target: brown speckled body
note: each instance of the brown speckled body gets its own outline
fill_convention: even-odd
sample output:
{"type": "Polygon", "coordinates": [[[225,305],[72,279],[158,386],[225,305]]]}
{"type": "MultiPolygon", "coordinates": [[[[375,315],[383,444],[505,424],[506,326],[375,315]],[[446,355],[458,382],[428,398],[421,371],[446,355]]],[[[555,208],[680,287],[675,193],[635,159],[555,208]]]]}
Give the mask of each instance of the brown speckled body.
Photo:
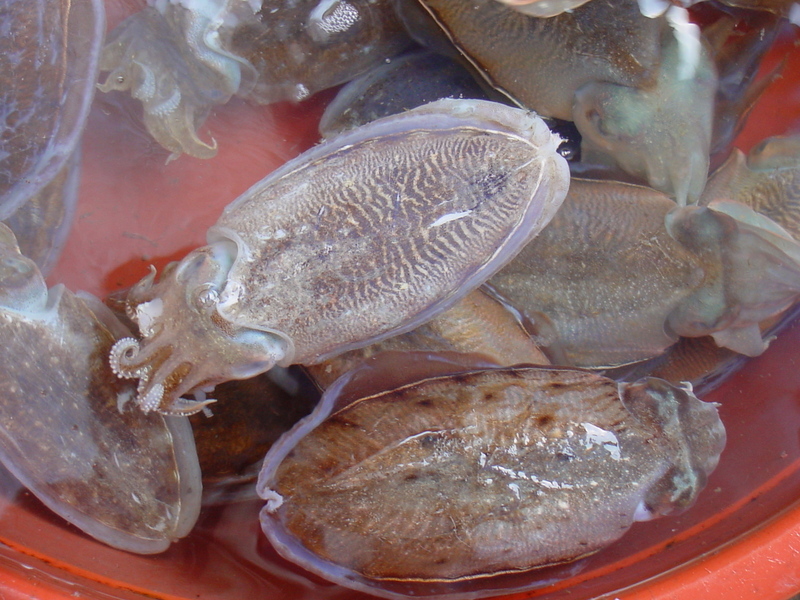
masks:
{"type": "Polygon", "coordinates": [[[669,235],[664,226],[664,216],[676,206],[667,196],[637,186],[573,179],[569,196],[549,226],[508,265],[489,281],[492,287],[527,316],[531,332],[537,334],[554,363],[581,366],[608,366],[652,357],[674,342],[677,337],[664,331],[665,316],[713,275],[705,272],[701,261],[669,235]]]}
{"type": "Polygon", "coordinates": [[[259,492],[268,502],[262,514],[262,526],[278,550],[316,572],[380,587],[379,581],[440,581],[468,579],[569,561],[593,552],[621,536],[634,520],[683,510],[691,504],[717,462],[726,436],[714,406],[700,402],[686,391],[654,379],[620,387],[604,377],[576,370],[521,367],[486,370],[434,378],[357,400],[341,408],[325,397],[312,422],[297,428],[268,454],[259,482],[259,492]]]}
{"type": "Polygon", "coordinates": [[[233,283],[222,293],[220,313],[234,323],[264,323],[292,339],[298,351],[294,362],[316,361],[334,351],[342,337],[359,340],[395,321],[399,311],[416,314],[426,309],[430,296],[477,267],[476,259],[498,242],[508,220],[551,170],[549,165],[538,166],[538,150],[519,137],[457,127],[444,131],[412,131],[351,145],[272,181],[269,203],[255,193],[229,207],[211,232],[212,240],[223,230],[233,230],[238,244],[249,249],[231,269],[228,280],[233,283]],[[465,217],[436,225],[450,215],[465,217]],[[236,300],[228,305],[225,291],[236,300]]]}
{"type": "Polygon", "coordinates": [[[512,312],[480,288],[465,297],[452,307],[416,329],[357,350],[350,351],[306,368],[316,383],[324,390],[340,376],[365,360],[382,352],[396,351],[393,369],[406,371],[402,353],[410,351],[445,352],[454,352],[471,355],[499,366],[509,366],[522,363],[545,365],[550,362],[512,312]]]}
{"type": "Polygon", "coordinates": [[[291,2],[284,0],[264,0],[255,20],[243,23],[232,31],[229,50],[247,61],[256,73],[254,81],[246,83],[242,95],[262,103],[288,99],[299,100],[318,91],[343,83],[379,64],[385,59],[395,55],[410,43],[391,5],[391,0],[352,0],[332,2],[325,12],[328,21],[314,17],[324,3],[314,0],[291,2]]]}
{"type": "Polygon", "coordinates": [[[654,79],[660,56],[660,32],[666,24],[662,18],[648,19],[641,14],[636,1],[593,0],[569,12],[548,19],[536,19],[520,13],[494,0],[478,0],[470,2],[459,0],[419,0],[464,56],[493,86],[502,90],[521,104],[545,116],[572,120],[572,108],[575,91],[589,81],[603,81],[635,87],[654,79]]]}
{"type": "Polygon", "coordinates": [[[787,140],[776,138],[771,141],[773,146],[785,146],[781,155],[770,151],[769,146],[756,148],[749,161],[741,151],[735,150],[728,159],[710,178],[700,204],[706,204],[716,199],[727,199],[742,203],[775,221],[797,239],[800,239],[800,145],[795,137],[796,147],[791,147],[787,140]]]}
{"type": "Polygon", "coordinates": [[[200,503],[200,473],[188,423],[170,421],[161,415],[146,415],[127,402],[136,390],[113,375],[106,358],[116,336],[96,317],[85,301],[59,286],[48,293],[43,280],[32,262],[18,253],[9,230],[4,230],[0,254],[0,339],[0,461],[51,509],[89,534],[113,546],[134,552],[149,553],[164,551],[172,541],[187,534],[198,516],[200,503]]]}
{"type": "Polygon", "coordinates": [[[200,413],[190,417],[204,484],[204,503],[217,502],[254,494],[252,485],[241,486],[253,481],[257,475],[265,453],[278,438],[312,410],[320,396],[309,381],[306,386],[298,373],[280,369],[250,379],[223,383],[214,390],[219,401],[214,407],[211,416],[200,413]]]}
{"type": "Polygon", "coordinates": [[[528,318],[530,331],[538,334],[553,363],[587,367],[613,366],[655,357],[681,337],[713,336],[718,344],[754,357],[767,348],[757,324],[794,304],[800,291],[800,247],[773,224],[742,204],[738,215],[719,203],[706,207],[678,207],[665,196],[646,188],[621,183],[572,179],[569,196],[550,225],[507,266],[489,280],[490,285],[528,318]]]}
{"type": "Polygon", "coordinates": [[[566,161],[556,152],[559,140],[538,117],[526,111],[480,100],[442,100],[362,126],[326,141],[278,169],[230,204],[207,234],[209,244],[190,253],[181,262],[170,265],[156,284],[154,271],[130,291],[127,308],[139,326],[142,342],[128,337],[112,349],[111,365],[120,376],[140,379],[139,402],[143,409],[178,413],[197,412],[207,401],[180,399],[185,393],[206,391],[222,381],[251,377],[277,364],[313,363],[415,328],[457,302],[508,261],[549,222],[565,197],[570,178],[566,161]]]}

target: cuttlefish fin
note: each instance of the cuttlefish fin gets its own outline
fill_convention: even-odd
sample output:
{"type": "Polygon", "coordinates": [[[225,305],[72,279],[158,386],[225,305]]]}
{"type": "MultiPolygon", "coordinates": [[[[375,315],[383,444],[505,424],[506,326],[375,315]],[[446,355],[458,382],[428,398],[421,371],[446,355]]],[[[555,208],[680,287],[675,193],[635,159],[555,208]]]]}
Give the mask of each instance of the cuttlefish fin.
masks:
{"type": "Polygon", "coordinates": [[[721,330],[711,334],[714,340],[718,346],[727,348],[746,356],[753,357],[758,356],[764,352],[773,338],[763,339],[758,324],[753,324],[743,327],[734,327],[721,330]]]}

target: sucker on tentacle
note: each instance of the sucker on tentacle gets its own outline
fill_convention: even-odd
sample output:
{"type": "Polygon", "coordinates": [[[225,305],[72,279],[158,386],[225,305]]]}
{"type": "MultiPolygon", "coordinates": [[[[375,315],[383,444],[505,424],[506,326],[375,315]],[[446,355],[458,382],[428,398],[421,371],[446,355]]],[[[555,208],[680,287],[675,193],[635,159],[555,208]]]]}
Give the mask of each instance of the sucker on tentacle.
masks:
{"type": "Polygon", "coordinates": [[[131,337],[119,339],[112,347],[109,354],[109,363],[113,373],[118,376],[124,378],[141,378],[143,374],[143,369],[127,367],[123,364],[123,361],[132,359],[139,353],[140,347],[139,341],[131,337]],[[132,350],[133,354],[129,354],[132,350]]]}

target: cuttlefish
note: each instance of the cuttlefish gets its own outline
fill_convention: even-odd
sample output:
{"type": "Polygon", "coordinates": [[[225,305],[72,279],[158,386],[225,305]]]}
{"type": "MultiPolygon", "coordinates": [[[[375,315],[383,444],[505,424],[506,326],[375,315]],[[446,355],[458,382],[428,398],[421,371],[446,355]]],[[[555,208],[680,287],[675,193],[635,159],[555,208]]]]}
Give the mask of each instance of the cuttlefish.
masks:
{"type": "Polygon", "coordinates": [[[212,107],[223,104],[235,95],[262,104],[285,100],[300,101],[320,90],[343,83],[403,49],[409,42],[391,8],[389,0],[272,0],[254,1],[232,0],[207,0],[189,3],[176,0],[161,0],[131,16],[111,32],[102,53],[100,69],[108,74],[99,88],[105,92],[115,90],[128,91],[143,104],[145,125],[152,136],[175,155],[183,153],[207,159],[216,153],[216,142],[202,140],[196,132],[212,107]]]}
{"type": "Polygon", "coordinates": [[[518,105],[532,109],[543,116],[575,122],[589,152],[615,164],[637,179],[670,195],[680,204],[696,203],[708,174],[713,109],[717,78],[712,59],[696,25],[689,22],[687,10],[676,6],[659,17],[644,17],[636,0],[595,0],[551,18],[536,18],[519,12],[494,0],[417,0],[433,25],[425,29],[409,19],[417,13],[407,8],[409,24],[421,40],[441,49],[442,44],[435,35],[444,35],[479,76],[518,105]]]}
{"type": "Polygon", "coordinates": [[[417,327],[454,303],[497,271],[549,222],[565,197],[570,178],[566,161],[556,152],[559,140],[538,117],[526,111],[486,101],[443,100],[351,130],[316,147],[281,167],[229,205],[207,235],[208,243],[167,268],[157,283],[154,270],[130,291],[127,310],[138,326],[141,339],[127,338],[117,343],[109,354],[112,368],[122,377],[139,379],[138,403],[146,411],[183,414],[196,412],[209,402],[203,394],[225,380],[247,378],[269,370],[274,364],[314,363],[417,327]],[[195,400],[181,397],[195,392],[195,400]]]}
{"type": "Polygon", "coordinates": [[[699,401],[690,391],[653,378],[625,385],[583,370],[519,366],[466,371],[433,377],[352,400],[346,393],[347,375],[328,390],[313,413],[297,425],[268,452],[256,488],[266,504],[261,513],[262,528],[277,552],[311,571],[345,586],[396,598],[416,595],[414,585],[424,585],[428,596],[462,591],[465,597],[482,597],[470,587],[449,585],[568,562],[593,553],[622,536],[633,522],[681,512],[693,503],[717,463],[725,442],[725,430],[714,405],[699,401]]]}
{"type": "MultiPolygon", "coordinates": [[[[446,357],[448,361],[459,361],[463,364],[478,363],[495,366],[510,366],[523,363],[545,365],[550,362],[520,322],[519,316],[482,288],[478,288],[426,323],[410,331],[358,349],[349,351],[322,362],[305,368],[319,388],[324,390],[343,374],[374,357],[389,356],[385,361],[389,366],[383,371],[373,370],[371,385],[378,389],[389,384],[380,382],[382,375],[396,381],[398,377],[406,378],[418,372],[417,362],[427,362],[424,355],[429,354],[438,359],[446,357]]],[[[412,377],[424,377],[420,374],[412,377]]]]}
{"type": "Polygon", "coordinates": [[[489,282],[495,291],[523,313],[529,328],[554,363],[595,368],[614,366],[655,357],[682,337],[713,336],[717,344],[749,356],[759,355],[766,347],[758,323],[789,308],[800,295],[800,246],[783,228],[744,205],[719,199],[706,206],[677,206],[670,198],[652,189],[618,182],[572,179],[569,196],[547,228],[489,282]]]}
{"type": "Polygon", "coordinates": [[[189,532],[199,516],[201,491],[200,470],[190,427],[186,420],[141,412],[132,401],[136,387],[116,377],[107,363],[108,352],[119,337],[130,334],[96,298],[74,294],[59,284],[49,290],[35,263],[20,253],[12,232],[0,223],[0,377],[0,460],[32,493],[57,514],[90,535],[111,546],[138,553],[158,553],[189,532]]]}
{"type": "MultiPolygon", "coordinates": [[[[778,136],[761,141],[746,155],[736,148],[724,164],[710,178],[700,201],[702,206],[722,200],[728,202],[728,210],[737,212],[741,219],[756,218],[766,225],[770,222],[763,221],[759,215],[768,216],[776,235],[797,239],[800,234],[800,136],[778,136]],[[736,202],[745,205],[736,211],[736,202]]],[[[676,383],[687,381],[706,390],[717,385],[743,363],[745,357],[728,348],[718,346],[712,337],[700,337],[682,338],[662,354],[648,361],[625,366],[606,373],[626,380],[651,375],[676,383]]],[[[794,315],[791,306],[787,311],[779,312],[760,322],[759,327],[765,339],[771,339],[794,315]]]]}
{"type": "Polygon", "coordinates": [[[94,94],[105,22],[103,1],[99,0],[9,0],[2,4],[2,34],[0,40],[0,119],[2,126],[0,141],[0,220],[12,228],[24,253],[35,260],[45,275],[53,266],[64,243],[76,202],[79,165],[79,144],[94,94]]]}

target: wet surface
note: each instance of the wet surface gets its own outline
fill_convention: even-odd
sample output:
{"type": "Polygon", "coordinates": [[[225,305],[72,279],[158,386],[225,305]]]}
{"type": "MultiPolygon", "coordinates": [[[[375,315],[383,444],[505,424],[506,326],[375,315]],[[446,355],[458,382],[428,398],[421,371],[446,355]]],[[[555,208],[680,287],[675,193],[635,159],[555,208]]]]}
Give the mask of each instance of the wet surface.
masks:
{"type": "MultiPolygon", "coordinates": [[[[115,94],[95,102],[84,141],[84,168],[74,229],[61,260],[49,281],[102,295],[129,286],[143,277],[150,262],[160,268],[203,242],[205,231],[218,217],[220,209],[277,166],[314,143],[318,118],[330,94],[293,106],[253,107],[237,99],[213,111],[200,134],[219,141],[219,153],[210,163],[184,156],[166,165],[169,154],[149,139],[142,127],[138,104],[115,94]]],[[[537,574],[538,585],[553,584],[531,596],[555,598],[568,587],[572,598],[586,598],[609,592],[674,568],[741,536],[795,504],[800,491],[800,327],[794,325],[778,338],[762,357],[751,360],[743,371],[705,399],[721,403],[720,412],[728,430],[729,443],[721,464],[692,512],[651,523],[637,524],[624,540],[573,567],[537,574]]],[[[134,591],[157,597],[236,599],[259,596],[277,600],[301,598],[352,598],[360,596],[319,580],[279,558],[259,532],[258,515],[262,502],[245,502],[204,509],[195,532],[159,557],[135,557],[97,544],[42,507],[9,476],[4,476],[0,501],[0,555],[3,566],[62,589],[92,597],[134,598],[134,591]]],[[[777,79],[751,116],[751,124],[739,139],[745,149],[769,135],[800,128],[800,91],[791,77],[777,79]]],[[[501,589],[529,582],[529,575],[490,584],[501,589]]],[[[797,72],[800,54],[795,48],[786,73],[797,72]]],[[[773,54],[763,68],[768,71],[779,59],[773,54]]]]}

